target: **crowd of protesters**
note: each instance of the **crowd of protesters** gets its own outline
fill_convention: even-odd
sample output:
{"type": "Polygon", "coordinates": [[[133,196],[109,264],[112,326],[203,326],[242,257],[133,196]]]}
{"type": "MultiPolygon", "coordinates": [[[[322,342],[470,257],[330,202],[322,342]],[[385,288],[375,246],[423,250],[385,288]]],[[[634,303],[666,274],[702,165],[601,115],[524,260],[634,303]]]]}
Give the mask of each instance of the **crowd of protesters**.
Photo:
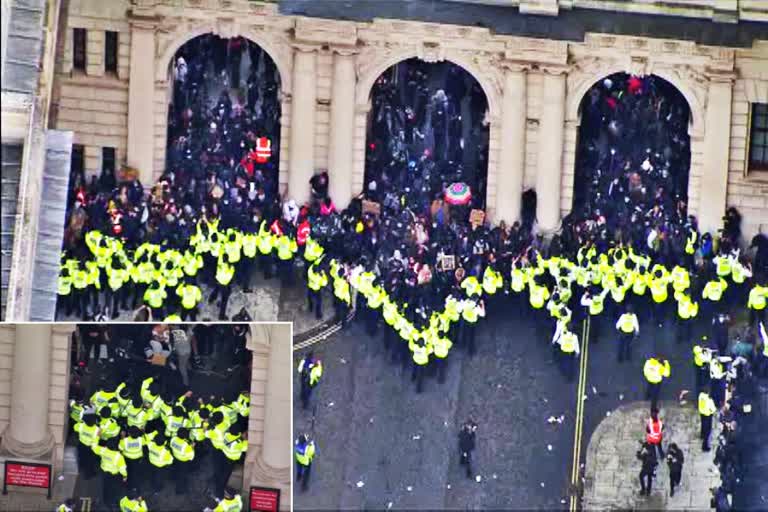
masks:
{"type": "Polygon", "coordinates": [[[397,64],[379,77],[372,90],[372,113],[370,118],[368,145],[366,154],[365,188],[367,197],[378,202],[388,204],[398,202],[403,191],[408,193],[410,203],[418,209],[426,210],[435,198],[440,198],[447,184],[458,182],[467,183],[474,192],[473,206],[483,209],[486,192],[487,162],[489,136],[486,97],[478,82],[468,73],[452,63],[428,63],[414,58],[397,64]]]}
{"type": "Polygon", "coordinates": [[[229,508],[217,508],[217,501],[231,505],[240,498],[226,487],[233,468],[243,460],[247,445],[247,420],[250,408],[250,397],[246,387],[232,388],[221,396],[200,389],[199,382],[190,387],[188,372],[176,373],[170,370],[182,367],[192,357],[200,364],[200,357],[223,359],[245,357],[244,334],[249,326],[245,324],[211,327],[200,325],[189,328],[179,326],[114,324],[108,327],[85,323],[78,328],[79,350],[74,359],[77,375],[91,367],[92,378],[74,378],[70,392],[70,414],[78,448],[78,462],[81,474],[87,480],[99,474],[102,484],[101,509],[115,509],[124,500],[149,502],[151,510],[168,507],[173,495],[199,496],[211,510],[234,510],[229,508]],[[101,368],[95,369],[90,359],[98,361],[101,368]]]}

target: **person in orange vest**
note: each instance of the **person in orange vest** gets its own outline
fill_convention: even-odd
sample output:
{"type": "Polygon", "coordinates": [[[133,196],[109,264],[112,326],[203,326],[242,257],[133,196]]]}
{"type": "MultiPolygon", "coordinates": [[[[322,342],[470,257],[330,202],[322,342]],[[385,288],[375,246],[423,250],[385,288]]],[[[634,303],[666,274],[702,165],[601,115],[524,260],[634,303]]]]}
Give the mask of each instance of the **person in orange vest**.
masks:
{"type": "Polygon", "coordinates": [[[663,436],[663,424],[658,415],[659,411],[655,408],[651,410],[651,415],[646,424],[646,442],[652,449],[656,451],[657,459],[661,460],[664,456],[662,444],[663,436]]]}
{"type": "Polygon", "coordinates": [[[268,162],[271,156],[271,142],[268,138],[264,137],[259,137],[256,142],[256,162],[262,164],[268,162]]]}

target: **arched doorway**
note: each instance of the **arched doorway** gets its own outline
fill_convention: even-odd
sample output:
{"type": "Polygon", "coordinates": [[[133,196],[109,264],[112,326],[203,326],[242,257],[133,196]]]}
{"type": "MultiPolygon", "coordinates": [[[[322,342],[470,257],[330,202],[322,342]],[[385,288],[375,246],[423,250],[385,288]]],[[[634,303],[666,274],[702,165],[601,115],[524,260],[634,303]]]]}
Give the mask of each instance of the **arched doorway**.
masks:
{"type": "Polygon", "coordinates": [[[488,113],[488,99],[478,80],[463,68],[451,62],[445,61],[430,63],[413,57],[391,66],[378,77],[371,90],[370,97],[371,106],[366,125],[366,146],[364,192],[367,197],[380,202],[399,197],[405,192],[412,195],[413,202],[424,206],[440,195],[446,185],[458,181],[467,183],[473,193],[472,207],[485,208],[487,189],[489,133],[488,113]]]}
{"type": "Polygon", "coordinates": [[[690,137],[688,133],[691,109],[683,94],[671,83],[656,75],[636,76],[621,72],[613,74],[593,84],[582,99],[579,108],[581,122],[578,130],[572,211],[576,219],[591,219],[604,218],[612,230],[640,229],[655,221],[673,225],[685,222],[688,208],[688,189],[691,160],[690,137]]]}
{"type": "Polygon", "coordinates": [[[174,173],[176,184],[182,186],[207,180],[216,180],[243,189],[244,194],[258,194],[261,190],[268,196],[276,195],[278,190],[280,152],[281,76],[271,56],[258,45],[245,37],[223,38],[214,34],[203,34],[188,41],[177,50],[169,65],[169,84],[167,144],[165,169],[174,173]],[[269,140],[271,154],[266,162],[258,160],[255,153],[258,139],[263,137],[269,140]]]}

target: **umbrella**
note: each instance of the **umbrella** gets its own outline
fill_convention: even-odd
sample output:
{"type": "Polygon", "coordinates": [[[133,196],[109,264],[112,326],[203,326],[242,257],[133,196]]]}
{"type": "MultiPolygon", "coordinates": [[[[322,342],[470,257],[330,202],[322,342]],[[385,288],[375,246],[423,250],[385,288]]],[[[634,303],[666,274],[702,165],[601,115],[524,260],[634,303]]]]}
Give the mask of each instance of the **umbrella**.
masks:
{"type": "Polygon", "coordinates": [[[469,203],[472,197],[470,187],[465,183],[457,182],[450,185],[445,192],[445,201],[450,204],[455,205],[465,205],[469,203]]]}

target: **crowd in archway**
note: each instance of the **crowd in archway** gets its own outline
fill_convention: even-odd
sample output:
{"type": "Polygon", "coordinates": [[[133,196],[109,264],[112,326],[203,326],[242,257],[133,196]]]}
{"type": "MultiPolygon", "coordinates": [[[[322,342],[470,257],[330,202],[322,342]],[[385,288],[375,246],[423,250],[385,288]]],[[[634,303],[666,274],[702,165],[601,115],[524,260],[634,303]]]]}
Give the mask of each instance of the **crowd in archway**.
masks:
{"type": "MultiPolygon", "coordinates": [[[[194,257],[184,265],[186,269],[201,268],[199,281],[188,282],[174,269],[182,264],[180,257],[174,256],[172,263],[156,261],[140,270],[140,262],[148,263],[161,247],[183,254],[203,218],[213,220],[223,232],[230,228],[255,233],[263,219],[273,220],[281,216],[281,205],[277,194],[280,129],[280,76],[270,57],[255,44],[242,38],[226,39],[207,35],[193,39],[177,51],[171,68],[172,97],[168,117],[168,137],[166,170],[148,192],[136,178],[117,181],[115,173],[107,171],[85,183],[84,175],[74,175],[70,181],[71,189],[64,244],[63,275],[59,288],[61,313],[67,316],[74,314],[79,318],[109,318],[145,302],[157,302],[161,292],[154,292],[156,299],[146,295],[149,283],[163,276],[170,298],[168,312],[180,312],[179,304],[185,291],[189,302],[197,293],[199,282],[206,282],[215,287],[216,255],[194,257]],[[120,241],[119,246],[105,247],[99,258],[93,259],[94,251],[108,236],[120,241]],[[146,254],[145,260],[134,258],[138,254],[146,254]]],[[[226,316],[227,298],[220,299],[221,317],[226,316]]],[[[161,320],[167,316],[165,308],[153,307],[161,320]]],[[[239,283],[247,290],[250,281],[243,278],[239,283]]]]}
{"type": "Polygon", "coordinates": [[[654,75],[640,76],[616,73],[595,84],[582,101],[574,185],[574,209],[567,220],[581,231],[588,229],[614,239],[626,241],[639,240],[654,255],[672,261],[683,252],[681,243],[691,226],[687,213],[687,193],[691,155],[688,131],[690,110],[684,97],[672,84],[654,75]]]}
{"type": "Polygon", "coordinates": [[[434,200],[441,197],[446,186],[454,182],[463,182],[468,184],[473,194],[472,204],[479,209],[484,207],[486,191],[488,144],[487,98],[477,80],[459,66],[448,62],[428,63],[415,58],[398,63],[380,76],[374,85],[371,95],[372,110],[369,119],[366,158],[365,195],[379,202],[396,202],[401,191],[409,190],[409,201],[418,203],[420,207],[428,206],[434,200]]]}

